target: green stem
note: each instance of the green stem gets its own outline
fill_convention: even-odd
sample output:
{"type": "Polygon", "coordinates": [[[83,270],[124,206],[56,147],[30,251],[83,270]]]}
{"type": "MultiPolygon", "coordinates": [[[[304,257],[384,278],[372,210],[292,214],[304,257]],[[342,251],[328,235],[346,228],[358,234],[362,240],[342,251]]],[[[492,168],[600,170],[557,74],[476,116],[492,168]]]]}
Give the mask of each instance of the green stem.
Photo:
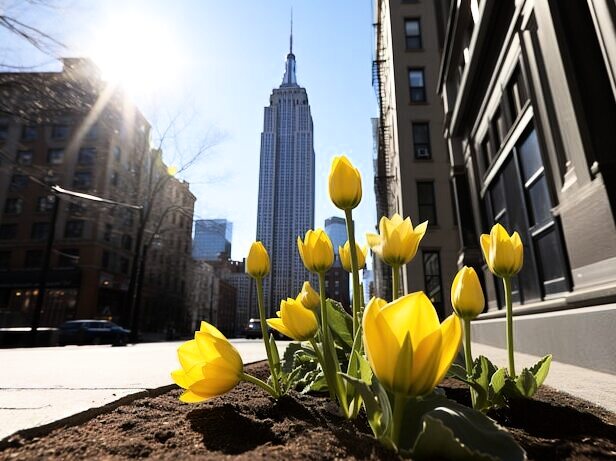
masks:
{"type": "Polygon", "coordinates": [[[263,340],[265,347],[269,366],[271,373],[275,391],[278,398],[281,395],[279,382],[277,373],[274,365],[272,353],[269,340],[269,336],[267,333],[267,326],[264,306],[263,305],[263,293],[262,278],[257,278],[256,281],[258,305],[263,340]]]}
{"type": "Polygon", "coordinates": [[[507,347],[509,363],[509,373],[512,378],[516,378],[515,370],[513,336],[513,321],[512,308],[511,285],[510,277],[505,277],[503,280],[505,294],[506,312],[506,325],[507,347]]]}
{"type": "Polygon", "coordinates": [[[278,392],[272,387],[263,381],[253,376],[242,372],[240,375],[240,379],[244,381],[249,382],[256,385],[260,387],[266,391],[275,398],[278,398],[279,396],[278,392]]]}
{"type": "Polygon", "coordinates": [[[399,271],[400,267],[398,266],[392,266],[392,301],[397,299],[399,295],[400,274],[399,271]]]}
{"type": "Polygon", "coordinates": [[[392,440],[396,446],[399,451],[399,445],[400,433],[403,419],[407,402],[407,398],[406,394],[402,393],[394,393],[393,411],[392,432],[392,440]]]}
{"type": "MultiPolygon", "coordinates": [[[[473,362],[471,350],[471,338],[470,319],[464,319],[464,349],[467,377],[471,378],[472,372],[473,362]]],[[[474,389],[470,388],[471,398],[473,406],[475,408],[476,396],[474,389]]]]}
{"type": "Polygon", "coordinates": [[[352,218],[352,209],[345,210],[346,225],[351,255],[351,262],[353,286],[353,336],[354,338],[359,328],[360,303],[361,301],[360,296],[359,273],[358,261],[356,244],[354,232],[354,224],[352,218]]]}

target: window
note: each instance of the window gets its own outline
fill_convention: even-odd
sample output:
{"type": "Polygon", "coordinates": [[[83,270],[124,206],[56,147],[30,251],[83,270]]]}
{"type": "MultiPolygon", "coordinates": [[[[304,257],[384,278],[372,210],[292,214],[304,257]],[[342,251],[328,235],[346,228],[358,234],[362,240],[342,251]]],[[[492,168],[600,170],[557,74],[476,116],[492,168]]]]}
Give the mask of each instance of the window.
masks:
{"type": "Polygon", "coordinates": [[[37,138],[38,134],[38,130],[36,126],[23,126],[22,129],[22,140],[29,141],[34,140],[37,138]]]}
{"type": "Polygon", "coordinates": [[[58,267],[67,268],[74,267],[78,265],[79,259],[79,255],[80,253],[78,249],[63,249],[59,251],[58,263],[58,267]]]}
{"type": "Polygon", "coordinates": [[[424,291],[436,309],[438,314],[441,319],[444,317],[444,311],[442,291],[441,273],[439,252],[436,250],[423,250],[423,257],[424,279],[424,291]]]}
{"type": "Polygon", "coordinates": [[[30,165],[32,164],[33,154],[31,151],[18,151],[16,157],[16,162],[20,165],[30,165]]]}
{"type": "Polygon", "coordinates": [[[113,226],[110,224],[105,224],[105,229],[103,235],[103,240],[107,242],[110,242],[112,237],[112,232],[113,226]]]}
{"type": "Polygon", "coordinates": [[[409,76],[410,98],[411,102],[426,102],[426,94],[424,76],[424,70],[417,68],[410,68],[409,71],[409,76]]]}
{"type": "Polygon", "coordinates": [[[6,270],[10,269],[10,264],[11,252],[9,251],[0,251],[0,270],[6,270]]]}
{"type": "Polygon", "coordinates": [[[406,48],[407,50],[420,49],[422,48],[421,31],[420,23],[420,19],[416,18],[414,19],[409,19],[405,20],[405,30],[406,48]]]}
{"type": "Polygon", "coordinates": [[[29,250],[26,251],[24,264],[26,268],[33,269],[37,269],[42,267],[43,258],[43,254],[42,250],[29,250]]]}
{"type": "Polygon", "coordinates": [[[17,224],[4,224],[0,225],[0,240],[4,240],[13,239],[16,237],[17,233],[17,224]]]}
{"type": "Polygon", "coordinates": [[[91,172],[77,172],[74,174],[73,185],[76,188],[83,189],[87,189],[91,187],[92,183],[92,176],[91,172]]]}
{"type": "Polygon", "coordinates": [[[126,249],[127,250],[131,250],[132,248],[132,238],[130,235],[124,234],[122,237],[121,244],[122,242],[122,248],[126,249]]]}
{"type": "Polygon", "coordinates": [[[50,149],[48,150],[47,161],[48,163],[54,165],[62,164],[64,156],[64,150],[62,149],[50,149]]]}
{"type": "Polygon", "coordinates": [[[413,122],[412,125],[413,142],[414,148],[414,153],[415,159],[420,159],[422,160],[431,159],[430,137],[429,132],[429,124],[426,122],[413,122]]]}
{"type": "Polygon", "coordinates": [[[0,123],[0,141],[5,141],[8,137],[8,124],[4,123],[0,123]]]}
{"type": "Polygon", "coordinates": [[[49,198],[46,196],[41,196],[37,198],[37,202],[36,211],[39,212],[46,212],[50,211],[53,202],[50,202],[49,198]]]}
{"type": "Polygon", "coordinates": [[[28,183],[28,177],[25,175],[18,174],[14,174],[11,178],[11,182],[9,188],[10,191],[18,191],[23,189],[27,187],[28,183]]]}
{"type": "Polygon", "coordinates": [[[89,140],[93,140],[97,138],[98,136],[98,126],[96,123],[92,125],[87,132],[85,138],[89,140]]]}
{"type": "Polygon", "coordinates": [[[110,182],[113,186],[117,186],[118,184],[118,175],[117,171],[113,171],[111,174],[110,182]]]}
{"type": "Polygon", "coordinates": [[[90,165],[94,164],[96,157],[96,148],[80,148],[78,155],[78,164],[83,165],[90,165]]]}
{"type": "Polygon", "coordinates": [[[432,181],[417,181],[417,191],[419,215],[419,223],[423,222],[427,220],[431,225],[436,225],[437,223],[436,205],[435,201],[434,184],[432,181]]]}
{"type": "Polygon", "coordinates": [[[21,213],[23,209],[23,199],[19,198],[7,198],[5,204],[4,212],[7,214],[21,214],[21,213]]]}
{"type": "Polygon", "coordinates": [[[47,222],[38,222],[32,224],[31,233],[31,238],[34,240],[43,240],[47,238],[50,230],[50,224],[47,222]]]}
{"type": "Polygon", "coordinates": [[[509,104],[512,114],[512,119],[515,120],[519,114],[520,114],[528,99],[528,93],[523,78],[519,68],[517,68],[512,75],[507,85],[506,91],[509,104]]]}
{"type": "Polygon", "coordinates": [[[65,139],[68,137],[69,129],[68,125],[61,124],[59,125],[53,125],[51,135],[52,139],[65,139]]]}
{"type": "Polygon", "coordinates": [[[87,207],[81,203],[70,203],[69,206],[69,212],[72,214],[83,214],[87,211],[87,207]]]}
{"type": "Polygon", "coordinates": [[[121,150],[119,146],[115,146],[113,150],[113,155],[116,161],[120,161],[121,157],[121,150]]]}
{"type": "Polygon", "coordinates": [[[82,237],[83,233],[84,225],[84,220],[71,220],[66,222],[64,238],[78,238],[82,237]]]}

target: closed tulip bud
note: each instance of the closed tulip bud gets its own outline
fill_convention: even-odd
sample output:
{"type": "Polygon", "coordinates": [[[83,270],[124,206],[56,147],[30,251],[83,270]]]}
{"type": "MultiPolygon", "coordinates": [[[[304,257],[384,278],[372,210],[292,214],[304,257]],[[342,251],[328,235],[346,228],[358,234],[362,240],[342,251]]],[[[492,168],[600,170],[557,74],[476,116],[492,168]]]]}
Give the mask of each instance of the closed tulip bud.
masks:
{"type": "Polygon", "coordinates": [[[495,275],[502,278],[507,278],[516,274],[521,270],[523,263],[523,246],[519,235],[516,231],[510,236],[502,225],[497,223],[492,228],[490,234],[482,234],[480,241],[483,254],[490,271],[495,275]]]}
{"type": "Polygon", "coordinates": [[[287,298],[289,299],[281,301],[280,310],[277,312],[278,318],[267,319],[267,322],[270,327],[291,338],[297,341],[303,341],[308,340],[314,337],[318,329],[318,324],[317,319],[313,311],[307,308],[298,299],[287,298]]]}
{"type": "MultiPolygon", "coordinates": [[[[343,246],[339,246],[339,255],[341,263],[344,269],[348,272],[352,272],[350,244],[348,240],[343,246]]],[[[356,252],[357,256],[358,270],[363,268],[365,265],[365,261],[367,253],[367,246],[361,247],[356,243],[356,252]]]]}
{"type": "Polygon", "coordinates": [[[419,396],[427,394],[442,380],[450,367],[458,351],[462,335],[462,330],[459,318],[453,314],[440,323],[433,305],[423,292],[415,292],[399,298],[388,304],[382,299],[372,298],[365,309],[363,319],[363,342],[371,368],[381,384],[390,392],[410,396],[419,396]]]}
{"type": "Polygon", "coordinates": [[[266,249],[260,241],[256,241],[251,246],[246,262],[246,272],[254,278],[262,278],[268,274],[270,269],[270,260],[266,249]]]}
{"type": "Polygon", "coordinates": [[[200,402],[228,392],[238,384],[243,371],[243,362],[238,352],[222,333],[212,325],[202,321],[200,331],[195,333],[195,338],[182,344],[178,349],[178,356],[181,368],[171,373],[174,382],[181,387],[186,390],[180,397],[181,401],[189,403],[200,402]]]}
{"type": "Polygon", "coordinates": [[[299,252],[302,260],[306,268],[310,271],[316,273],[324,273],[332,266],[334,259],[333,247],[331,241],[326,233],[320,228],[315,230],[308,230],[303,241],[298,235],[297,241],[299,252]]]}
{"type": "Polygon", "coordinates": [[[320,307],[320,297],[318,293],[313,289],[308,281],[303,283],[302,289],[297,298],[305,307],[314,311],[318,311],[320,307]]]}
{"type": "Polygon", "coordinates": [[[456,314],[461,318],[467,320],[472,320],[482,313],[485,305],[485,299],[479,279],[474,269],[464,266],[457,274],[453,282],[451,290],[451,303],[456,314]]]}
{"type": "Polygon", "coordinates": [[[382,217],[379,224],[380,234],[367,234],[367,241],[373,252],[382,260],[387,264],[393,267],[398,267],[408,263],[415,257],[419,243],[423,237],[426,231],[428,222],[426,221],[414,228],[409,217],[403,220],[401,216],[397,213],[390,219],[382,217]]]}
{"type": "Polygon", "coordinates": [[[329,194],[332,201],[338,208],[345,210],[353,209],[360,203],[362,196],[362,191],[361,176],[359,170],[353,166],[345,155],[334,157],[329,176],[329,194]]]}

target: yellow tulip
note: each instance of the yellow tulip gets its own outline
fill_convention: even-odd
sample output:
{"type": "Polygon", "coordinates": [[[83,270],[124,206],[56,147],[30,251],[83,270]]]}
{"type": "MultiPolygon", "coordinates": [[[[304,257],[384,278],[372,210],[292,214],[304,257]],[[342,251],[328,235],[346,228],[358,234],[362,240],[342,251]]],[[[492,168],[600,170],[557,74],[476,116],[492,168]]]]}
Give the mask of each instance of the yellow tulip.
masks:
{"type": "Polygon", "coordinates": [[[243,362],[237,350],[216,327],[206,322],[202,322],[200,330],[195,333],[195,338],[182,344],[178,349],[178,356],[181,368],[171,373],[174,383],[187,390],[180,397],[181,401],[189,403],[200,402],[228,392],[238,384],[243,371],[243,362]]]}
{"type": "Polygon", "coordinates": [[[260,241],[256,241],[251,246],[246,262],[246,272],[254,278],[262,278],[268,274],[270,269],[270,260],[266,249],[260,241]]]}
{"type": "Polygon", "coordinates": [[[345,155],[334,157],[329,176],[329,194],[332,201],[339,209],[348,210],[355,208],[360,203],[362,196],[362,189],[361,176],[359,170],[353,166],[345,155]]]}
{"type": "Polygon", "coordinates": [[[317,311],[320,307],[320,297],[318,293],[313,289],[307,280],[303,285],[301,291],[298,296],[299,301],[307,308],[313,311],[317,311]]]}
{"type": "Polygon", "coordinates": [[[310,271],[316,273],[324,273],[332,266],[334,259],[333,247],[331,241],[326,233],[321,229],[307,230],[304,241],[298,236],[297,241],[299,252],[302,260],[306,268],[310,271]]]}
{"type": "Polygon", "coordinates": [[[454,310],[461,319],[472,320],[482,313],[485,305],[485,299],[479,279],[474,269],[464,266],[457,274],[452,284],[451,293],[451,302],[454,310]]]}
{"type": "MultiPolygon", "coordinates": [[[[339,255],[341,263],[344,269],[348,272],[352,272],[350,245],[348,239],[344,246],[339,246],[339,255]]],[[[367,253],[367,246],[361,247],[356,242],[356,249],[358,264],[358,269],[362,269],[365,265],[365,260],[367,253]]]]}
{"type": "Polygon", "coordinates": [[[397,213],[390,219],[382,217],[379,224],[380,235],[367,233],[367,240],[370,247],[377,255],[381,259],[388,265],[396,267],[409,263],[413,259],[417,252],[418,246],[426,231],[428,222],[426,221],[414,228],[409,217],[403,220],[401,216],[397,213]]]}
{"type": "Polygon", "coordinates": [[[267,319],[268,325],[283,334],[297,341],[303,341],[308,340],[314,337],[317,331],[318,327],[317,319],[313,311],[305,307],[300,301],[299,295],[297,299],[290,298],[281,301],[280,310],[277,312],[278,318],[267,319]]]}
{"type": "Polygon", "coordinates": [[[519,235],[516,231],[510,236],[502,225],[497,223],[492,228],[490,234],[482,234],[480,241],[483,254],[490,271],[497,276],[504,278],[510,277],[518,273],[522,267],[523,261],[523,246],[519,235]]]}
{"type": "Polygon", "coordinates": [[[402,297],[388,304],[382,299],[372,298],[364,312],[363,321],[363,342],[371,368],[381,384],[392,393],[410,396],[418,396],[427,394],[443,379],[458,351],[462,335],[460,319],[452,313],[441,325],[432,303],[423,292],[415,292],[402,297]]]}

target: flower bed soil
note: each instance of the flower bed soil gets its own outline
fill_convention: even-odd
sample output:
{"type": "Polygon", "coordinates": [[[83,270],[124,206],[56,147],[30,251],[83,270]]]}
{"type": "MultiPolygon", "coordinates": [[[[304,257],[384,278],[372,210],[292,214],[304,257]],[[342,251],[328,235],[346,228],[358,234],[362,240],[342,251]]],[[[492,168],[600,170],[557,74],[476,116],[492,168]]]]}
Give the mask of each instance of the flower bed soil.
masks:
{"type": "MultiPolygon", "coordinates": [[[[0,454],[2,460],[60,459],[65,460],[97,459],[112,460],[143,458],[166,459],[315,460],[334,459],[389,460],[400,459],[379,445],[372,437],[365,421],[349,422],[337,415],[335,407],[325,398],[304,395],[294,392],[275,403],[262,391],[254,386],[242,383],[229,394],[195,406],[178,402],[179,389],[155,397],[143,398],[100,415],[78,426],[58,428],[46,435],[29,440],[16,435],[5,444],[0,454]]],[[[491,416],[510,430],[532,460],[565,460],[616,459],[616,415],[563,393],[544,387],[536,395],[535,399],[517,402],[511,409],[494,412],[491,416]]],[[[465,404],[469,402],[468,391],[457,382],[447,379],[442,386],[450,397],[465,404]]],[[[248,371],[261,377],[268,371],[262,363],[247,367],[248,371]]]]}

